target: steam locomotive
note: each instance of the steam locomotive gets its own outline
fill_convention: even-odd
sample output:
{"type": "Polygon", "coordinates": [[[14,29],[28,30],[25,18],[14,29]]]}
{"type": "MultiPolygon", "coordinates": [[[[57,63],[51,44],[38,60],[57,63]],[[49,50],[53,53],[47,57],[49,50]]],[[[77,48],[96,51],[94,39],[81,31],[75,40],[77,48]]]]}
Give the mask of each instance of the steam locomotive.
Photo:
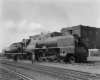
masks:
{"type": "Polygon", "coordinates": [[[31,59],[32,55],[36,56],[35,57],[35,60],[42,61],[55,61],[53,62],[61,61],[59,62],[69,61],[70,63],[79,62],[85,62],[87,61],[88,53],[88,39],[83,37],[79,37],[79,36],[75,34],[73,35],[65,36],[67,35],[62,36],[50,37],[43,38],[33,39],[29,39],[25,40],[22,42],[16,43],[18,44],[13,44],[13,49],[11,46],[10,48],[7,52],[5,49],[5,56],[8,57],[12,57],[15,61],[16,57],[18,59],[24,58],[25,59],[31,59]]]}

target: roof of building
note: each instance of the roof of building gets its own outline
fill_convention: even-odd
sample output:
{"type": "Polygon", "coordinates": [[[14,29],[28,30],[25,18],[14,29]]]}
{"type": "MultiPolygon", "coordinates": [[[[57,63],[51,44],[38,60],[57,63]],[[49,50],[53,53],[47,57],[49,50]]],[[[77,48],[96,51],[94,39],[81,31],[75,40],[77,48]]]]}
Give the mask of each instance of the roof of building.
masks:
{"type": "Polygon", "coordinates": [[[81,25],[78,25],[70,27],[63,28],[60,30],[68,29],[72,29],[76,27],[84,27],[96,29],[100,29],[100,28],[88,26],[83,25],[79,24],[81,25]]]}

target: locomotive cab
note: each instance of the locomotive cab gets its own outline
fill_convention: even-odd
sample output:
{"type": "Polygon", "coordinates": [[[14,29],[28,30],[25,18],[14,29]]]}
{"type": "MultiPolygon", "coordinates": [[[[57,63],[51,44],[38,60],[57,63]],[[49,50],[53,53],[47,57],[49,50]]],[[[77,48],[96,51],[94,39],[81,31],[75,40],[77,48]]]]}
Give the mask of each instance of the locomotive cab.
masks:
{"type": "Polygon", "coordinates": [[[81,38],[78,38],[78,43],[76,43],[76,44],[75,48],[76,46],[75,50],[77,61],[78,62],[86,62],[87,60],[88,54],[89,56],[88,49],[88,40],[89,42],[88,38],[83,37],[79,37],[81,38]]]}
{"type": "Polygon", "coordinates": [[[76,34],[72,36],[67,36],[62,38],[58,40],[58,47],[60,47],[60,56],[63,60],[64,62],[64,60],[68,61],[72,63],[77,62],[86,62],[87,61],[88,53],[88,40],[89,39],[80,37],[76,34]]]}

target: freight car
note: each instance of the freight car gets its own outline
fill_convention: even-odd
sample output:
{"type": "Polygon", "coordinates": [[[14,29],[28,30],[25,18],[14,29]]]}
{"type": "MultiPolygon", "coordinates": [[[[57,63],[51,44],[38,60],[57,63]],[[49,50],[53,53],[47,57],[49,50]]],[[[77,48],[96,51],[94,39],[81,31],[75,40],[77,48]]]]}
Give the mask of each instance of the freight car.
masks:
{"type": "MultiPolygon", "coordinates": [[[[29,40],[28,44],[27,44],[25,49],[24,50],[22,46],[22,51],[27,54],[26,56],[26,58],[28,54],[29,56],[30,58],[33,54],[35,56],[35,60],[42,61],[51,61],[51,60],[55,62],[59,61],[61,62],[68,61],[72,63],[77,62],[83,62],[87,61],[88,53],[88,40],[87,38],[77,37],[79,36],[75,34],[73,35],[68,36],[64,35],[65,36],[49,37],[45,38],[31,39],[29,40]]],[[[22,44],[20,45],[25,45],[26,43],[26,42],[22,44]]],[[[19,56],[19,54],[15,54],[13,55],[19,56]]],[[[20,57],[22,55],[21,53],[20,57]]]]}

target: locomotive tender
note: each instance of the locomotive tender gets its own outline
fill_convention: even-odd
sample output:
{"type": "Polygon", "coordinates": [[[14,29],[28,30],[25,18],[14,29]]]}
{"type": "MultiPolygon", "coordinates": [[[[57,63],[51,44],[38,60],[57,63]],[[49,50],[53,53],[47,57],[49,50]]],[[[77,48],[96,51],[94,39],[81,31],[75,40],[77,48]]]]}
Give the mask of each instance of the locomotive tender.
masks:
{"type": "Polygon", "coordinates": [[[4,53],[7,55],[13,55],[13,57],[17,56],[17,58],[23,56],[25,57],[23,58],[27,58],[30,57],[30,59],[33,54],[35,56],[35,60],[41,61],[45,60],[46,61],[51,61],[51,60],[55,62],[59,61],[61,62],[68,61],[72,63],[77,62],[83,62],[87,61],[88,53],[88,39],[86,38],[78,37],[78,35],[74,34],[76,35],[69,35],[68,37],[68,35],[52,37],[43,38],[35,39],[29,39],[27,43],[27,41],[22,44],[23,43],[19,44],[22,46],[19,52],[20,53],[4,53]],[[22,45],[26,46],[26,48],[22,48],[24,47],[22,45]]]}

